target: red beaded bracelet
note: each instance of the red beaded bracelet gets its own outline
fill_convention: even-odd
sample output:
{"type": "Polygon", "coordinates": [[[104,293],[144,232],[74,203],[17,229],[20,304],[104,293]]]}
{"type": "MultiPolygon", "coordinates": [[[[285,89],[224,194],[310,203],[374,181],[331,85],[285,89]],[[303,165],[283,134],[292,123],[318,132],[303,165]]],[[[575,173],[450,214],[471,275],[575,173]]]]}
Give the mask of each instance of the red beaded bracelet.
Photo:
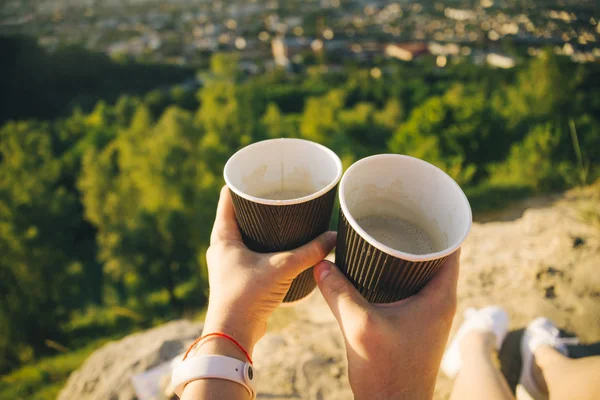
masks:
{"type": "Polygon", "coordinates": [[[192,349],[198,344],[207,338],[212,337],[221,337],[229,340],[237,346],[244,354],[248,360],[251,365],[254,365],[249,354],[234,338],[226,334],[220,333],[211,333],[202,336],[197,339],[190,346],[184,355],[183,360],[185,360],[189,354],[192,349]]]}

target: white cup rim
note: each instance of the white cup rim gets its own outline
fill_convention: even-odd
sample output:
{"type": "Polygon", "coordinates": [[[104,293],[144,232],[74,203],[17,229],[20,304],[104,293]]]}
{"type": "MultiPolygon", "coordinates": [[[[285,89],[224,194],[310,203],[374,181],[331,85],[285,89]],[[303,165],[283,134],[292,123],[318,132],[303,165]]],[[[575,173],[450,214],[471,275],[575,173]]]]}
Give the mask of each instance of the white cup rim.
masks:
{"type": "Polygon", "coordinates": [[[354,163],[346,172],[341,180],[339,187],[339,197],[340,207],[346,219],[353,229],[365,240],[370,244],[381,251],[394,257],[413,262],[425,262],[440,259],[453,253],[463,244],[467,237],[472,226],[472,212],[467,198],[460,186],[446,173],[442,170],[434,165],[425,161],[411,156],[396,154],[379,154],[364,158],[354,163]],[[361,228],[349,211],[346,202],[345,196],[343,195],[345,184],[350,173],[361,164],[367,162],[374,158],[403,158],[434,168],[443,174],[460,192],[468,210],[469,222],[465,231],[458,241],[451,246],[446,248],[442,251],[420,255],[403,252],[390,247],[378,241],[361,228]]]}
{"type": "Polygon", "coordinates": [[[249,201],[260,204],[276,206],[282,206],[300,204],[316,199],[327,193],[338,184],[342,176],[343,171],[342,162],[335,152],[325,146],[315,142],[307,140],[295,138],[277,138],[260,141],[246,146],[239,150],[230,157],[224,167],[224,178],[227,185],[235,194],[249,201]],[[230,180],[227,173],[228,167],[231,167],[232,160],[241,153],[247,151],[252,147],[268,145],[270,143],[283,140],[287,141],[291,143],[296,142],[300,142],[312,145],[328,154],[334,161],[336,165],[336,176],[330,183],[321,189],[309,195],[294,199],[278,200],[265,199],[247,194],[234,185],[230,180]]]}

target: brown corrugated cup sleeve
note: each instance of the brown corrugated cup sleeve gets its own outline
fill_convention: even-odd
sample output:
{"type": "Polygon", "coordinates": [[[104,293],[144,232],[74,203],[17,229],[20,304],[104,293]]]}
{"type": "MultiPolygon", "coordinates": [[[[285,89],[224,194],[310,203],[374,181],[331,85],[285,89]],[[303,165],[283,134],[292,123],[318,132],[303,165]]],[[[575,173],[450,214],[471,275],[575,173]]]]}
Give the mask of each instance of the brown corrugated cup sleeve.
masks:
{"type": "MultiPolygon", "coordinates": [[[[337,185],[326,193],[319,197],[303,203],[288,205],[268,205],[252,202],[241,197],[230,190],[233,202],[236,217],[244,242],[249,249],[261,253],[268,253],[292,250],[309,242],[328,230],[337,190],[337,185]]],[[[293,302],[301,299],[311,293],[316,286],[311,267],[295,278],[283,302],[293,302]]]]}
{"type": "Polygon", "coordinates": [[[341,209],[339,212],[338,232],[336,250],[336,264],[363,296],[371,303],[388,303],[398,301],[416,294],[423,287],[442,265],[448,256],[429,261],[415,262],[398,258],[383,252],[370,244],[356,232],[346,219],[341,209]]]}

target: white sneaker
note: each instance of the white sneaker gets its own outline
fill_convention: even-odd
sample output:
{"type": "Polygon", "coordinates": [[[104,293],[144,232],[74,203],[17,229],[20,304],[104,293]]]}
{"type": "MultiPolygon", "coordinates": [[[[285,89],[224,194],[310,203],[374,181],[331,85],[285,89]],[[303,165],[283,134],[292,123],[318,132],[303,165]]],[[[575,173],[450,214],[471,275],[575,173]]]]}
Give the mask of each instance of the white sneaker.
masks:
{"type": "Polygon", "coordinates": [[[489,306],[478,310],[473,308],[468,308],[464,313],[464,321],[457,333],[444,354],[441,364],[441,369],[448,377],[453,378],[458,374],[461,366],[460,343],[464,336],[472,330],[476,330],[484,332],[489,332],[494,334],[496,339],[496,350],[500,349],[508,331],[509,319],[507,314],[501,307],[495,306],[489,306]]]}
{"type": "Polygon", "coordinates": [[[547,318],[541,317],[532,321],[526,328],[521,341],[521,350],[522,366],[520,378],[516,392],[518,400],[519,399],[548,400],[548,395],[543,393],[535,381],[533,375],[533,359],[535,351],[541,346],[546,345],[552,347],[564,355],[568,356],[567,344],[578,344],[578,338],[561,338],[559,329],[547,318]]]}

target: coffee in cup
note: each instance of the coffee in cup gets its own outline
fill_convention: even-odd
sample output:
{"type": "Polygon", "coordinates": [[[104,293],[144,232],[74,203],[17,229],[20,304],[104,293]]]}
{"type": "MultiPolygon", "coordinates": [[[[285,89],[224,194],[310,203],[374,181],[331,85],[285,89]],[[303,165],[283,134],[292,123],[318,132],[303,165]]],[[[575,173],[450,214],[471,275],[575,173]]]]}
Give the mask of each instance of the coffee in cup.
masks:
{"type": "Polygon", "coordinates": [[[415,294],[422,288],[443,264],[447,257],[457,250],[465,240],[472,224],[471,208],[465,194],[452,178],[435,166],[417,158],[394,154],[384,154],[365,158],[352,165],[344,175],[340,183],[340,212],[336,253],[336,264],[368,301],[375,303],[385,303],[397,301],[415,294]]]}

